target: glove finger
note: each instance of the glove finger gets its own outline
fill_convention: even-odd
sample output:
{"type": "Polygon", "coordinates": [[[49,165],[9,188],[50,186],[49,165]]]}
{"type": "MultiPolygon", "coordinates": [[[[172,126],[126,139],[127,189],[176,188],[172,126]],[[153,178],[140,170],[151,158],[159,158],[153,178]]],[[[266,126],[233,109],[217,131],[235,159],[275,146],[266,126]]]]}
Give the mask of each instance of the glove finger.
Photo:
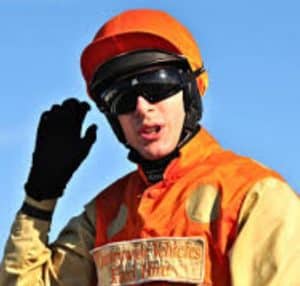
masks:
{"type": "Polygon", "coordinates": [[[81,134],[82,127],[84,120],[85,117],[87,113],[90,109],[90,105],[86,102],[80,102],[77,106],[76,116],[75,118],[75,122],[76,130],[78,131],[77,134],[78,138],[80,138],[81,134]]]}
{"type": "Polygon", "coordinates": [[[62,118],[66,134],[70,135],[71,137],[78,138],[80,135],[80,130],[77,123],[78,111],[80,103],[77,99],[73,98],[69,98],[62,103],[62,118]]]}
{"type": "Polygon", "coordinates": [[[49,115],[51,113],[48,111],[46,111],[41,114],[37,130],[37,136],[36,141],[38,142],[41,137],[43,137],[47,131],[49,115]]]}
{"type": "Polygon", "coordinates": [[[74,98],[69,98],[64,101],[63,100],[62,107],[62,108],[69,111],[73,113],[76,113],[77,108],[80,103],[78,99],[74,98]]]}
{"type": "Polygon", "coordinates": [[[87,112],[90,108],[89,104],[86,102],[81,102],[78,100],[74,98],[70,98],[63,102],[63,108],[66,113],[66,116],[68,116],[68,122],[77,136],[80,136],[81,129],[83,121],[84,118],[87,112]]]}
{"type": "Polygon", "coordinates": [[[52,106],[50,110],[50,113],[55,113],[60,111],[61,107],[60,105],[56,104],[52,105],[52,106]]]}
{"type": "Polygon", "coordinates": [[[59,123],[62,121],[60,117],[60,106],[58,105],[53,105],[50,110],[43,112],[40,118],[39,124],[37,129],[36,142],[36,148],[40,149],[43,146],[47,145],[49,141],[53,136],[58,135],[64,134],[63,130],[62,129],[62,125],[59,123]]]}
{"type": "Polygon", "coordinates": [[[65,113],[62,107],[62,105],[54,104],[51,108],[47,117],[47,120],[48,132],[57,134],[63,134],[68,131],[69,122],[68,117],[65,113]]]}
{"type": "Polygon", "coordinates": [[[40,117],[40,120],[39,125],[44,125],[48,123],[48,120],[50,115],[50,111],[46,111],[42,113],[40,117]]]}
{"type": "Polygon", "coordinates": [[[81,102],[79,107],[77,119],[78,128],[81,130],[84,119],[87,113],[90,109],[90,105],[86,102],[81,102]]]}
{"type": "Polygon", "coordinates": [[[82,124],[82,122],[86,114],[90,109],[90,105],[86,102],[84,101],[80,103],[79,112],[79,119],[82,124]]]}
{"type": "Polygon", "coordinates": [[[60,116],[61,110],[61,109],[59,105],[56,104],[52,106],[51,109],[44,112],[42,114],[40,118],[40,120],[38,128],[38,133],[45,132],[49,132],[49,129],[51,129],[53,125],[58,125],[59,122],[60,124],[61,114],[60,116]]]}
{"type": "Polygon", "coordinates": [[[97,125],[95,124],[91,124],[87,129],[85,133],[85,135],[82,139],[82,145],[81,143],[82,149],[82,158],[85,158],[89,152],[92,146],[96,140],[97,136],[96,130],[97,132],[97,125]]]}

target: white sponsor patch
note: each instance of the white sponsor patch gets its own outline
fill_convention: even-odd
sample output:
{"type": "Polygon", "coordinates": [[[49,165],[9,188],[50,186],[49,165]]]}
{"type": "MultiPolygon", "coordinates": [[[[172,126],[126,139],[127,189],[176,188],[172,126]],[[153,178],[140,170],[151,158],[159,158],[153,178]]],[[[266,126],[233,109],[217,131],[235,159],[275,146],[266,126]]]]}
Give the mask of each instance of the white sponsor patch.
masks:
{"type": "Polygon", "coordinates": [[[204,239],[200,237],[159,237],[161,238],[140,239],[107,244],[91,251],[97,268],[98,281],[98,285],[105,286],[114,286],[136,284],[154,281],[164,281],[177,282],[194,283],[198,284],[203,282],[204,276],[204,268],[205,254],[204,239]]]}

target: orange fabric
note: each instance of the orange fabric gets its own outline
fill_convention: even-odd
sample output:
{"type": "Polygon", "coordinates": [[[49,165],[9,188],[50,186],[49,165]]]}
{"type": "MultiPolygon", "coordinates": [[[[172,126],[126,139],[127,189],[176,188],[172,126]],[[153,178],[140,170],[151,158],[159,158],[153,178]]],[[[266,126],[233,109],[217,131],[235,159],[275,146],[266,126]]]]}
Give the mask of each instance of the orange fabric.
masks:
{"type": "MultiPolygon", "coordinates": [[[[111,242],[125,241],[139,238],[160,237],[177,237],[198,236],[203,238],[206,243],[205,276],[204,285],[224,286],[231,285],[228,253],[237,235],[237,221],[240,208],[249,188],[257,181],[267,176],[280,177],[276,173],[259,165],[250,159],[236,155],[230,151],[223,150],[218,143],[202,128],[199,133],[187,144],[181,150],[179,158],[172,161],[164,173],[164,179],[156,184],[150,185],[145,181],[145,177],[140,174],[141,170],[129,174],[112,185],[102,192],[97,199],[97,216],[96,225],[97,229],[95,247],[101,246],[111,242]],[[191,220],[188,216],[186,210],[186,201],[194,190],[199,186],[208,184],[214,186],[218,191],[221,198],[218,217],[209,223],[201,223],[191,220]],[[122,229],[110,238],[107,235],[107,230],[110,224],[117,216],[121,205],[125,205],[128,210],[126,223],[122,229]]],[[[168,283],[152,283],[156,285],[168,285],[168,283]]]]}
{"type": "Polygon", "coordinates": [[[81,67],[83,75],[87,83],[89,83],[97,67],[113,57],[125,52],[142,49],[159,49],[185,55],[194,69],[202,67],[202,61],[200,52],[195,41],[189,31],[175,19],[163,11],[147,9],[138,9],[126,11],[114,17],[110,20],[99,30],[91,43],[86,48],[83,52],[81,58],[81,67]]]}

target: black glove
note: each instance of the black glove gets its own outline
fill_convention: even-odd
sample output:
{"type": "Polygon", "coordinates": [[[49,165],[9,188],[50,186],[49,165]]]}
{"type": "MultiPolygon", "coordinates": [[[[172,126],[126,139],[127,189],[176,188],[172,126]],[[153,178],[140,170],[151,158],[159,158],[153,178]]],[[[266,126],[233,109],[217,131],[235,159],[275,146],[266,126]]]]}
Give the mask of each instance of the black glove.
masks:
{"type": "Polygon", "coordinates": [[[86,157],[96,139],[96,132],[97,126],[94,124],[87,128],[85,135],[82,139],[81,134],[82,124],[86,114],[90,107],[88,103],[79,101],[72,98],[63,102],[62,105],[53,105],[50,111],[46,111],[41,116],[37,132],[36,144],[33,156],[32,165],[27,182],[25,186],[26,193],[31,197],[37,200],[51,199],[60,197],[63,193],[64,188],[74,172],[86,157]]]}

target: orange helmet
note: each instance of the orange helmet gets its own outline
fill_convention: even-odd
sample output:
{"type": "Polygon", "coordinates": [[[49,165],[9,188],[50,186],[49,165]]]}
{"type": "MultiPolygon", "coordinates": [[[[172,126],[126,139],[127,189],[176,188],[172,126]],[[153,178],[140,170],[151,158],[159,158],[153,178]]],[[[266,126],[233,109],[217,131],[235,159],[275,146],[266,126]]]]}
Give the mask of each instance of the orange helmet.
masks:
{"type": "MultiPolygon", "coordinates": [[[[197,45],[190,32],[180,23],[174,18],[163,11],[147,9],[138,9],[126,11],[114,17],[101,27],[90,44],[84,50],[81,57],[81,70],[88,86],[97,68],[109,60],[121,54],[133,51],[147,49],[158,49],[164,51],[182,55],[187,59],[193,70],[199,69],[203,64],[200,52],[197,45]]],[[[197,78],[198,87],[201,95],[203,95],[208,85],[208,77],[206,71],[197,78]]]]}

